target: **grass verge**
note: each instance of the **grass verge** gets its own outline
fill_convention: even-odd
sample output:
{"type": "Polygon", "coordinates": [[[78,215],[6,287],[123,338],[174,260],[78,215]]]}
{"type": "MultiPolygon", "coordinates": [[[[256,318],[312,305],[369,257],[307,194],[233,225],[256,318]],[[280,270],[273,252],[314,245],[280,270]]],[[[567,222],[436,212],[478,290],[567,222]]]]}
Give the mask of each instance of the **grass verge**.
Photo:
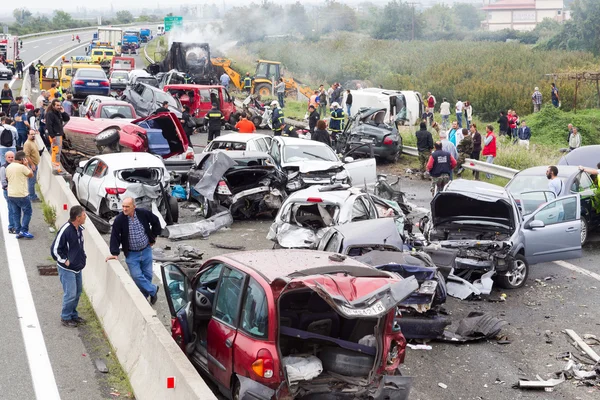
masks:
{"type": "Polygon", "coordinates": [[[42,211],[45,222],[56,231],[56,207],[53,206],[47,203],[41,192],[39,185],[36,183],[35,187],[40,199],[42,203],[42,211]]]}
{"type": "Polygon", "coordinates": [[[103,392],[105,392],[107,398],[112,398],[116,396],[123,398],[134,398],[133,390],[126,374],[121,366],[98,318],[85,292],[83,292],[80,301],[78,309],[80,316],[87,320],[87,323],[79,328],[82,333],[82,339],[87,350],[91,361],[98,359],[103,359],[106,363],[109,372],[105,374],[99,374],[99,382],[103,392]]]}
{"type": "MultiPolygon", "coordinates": [[[[164,36],[159,36],[146,43],[145,50],[149,57],[153,59],[156,62],[162,61],[164,58],[167,50],[166,47],[166,40],[164,36]]],[[[143,62],[146,66],[150,63],[146,60],[144,52],[144,48],[140,48],[139,51],[141,53],[143,62]]]]}

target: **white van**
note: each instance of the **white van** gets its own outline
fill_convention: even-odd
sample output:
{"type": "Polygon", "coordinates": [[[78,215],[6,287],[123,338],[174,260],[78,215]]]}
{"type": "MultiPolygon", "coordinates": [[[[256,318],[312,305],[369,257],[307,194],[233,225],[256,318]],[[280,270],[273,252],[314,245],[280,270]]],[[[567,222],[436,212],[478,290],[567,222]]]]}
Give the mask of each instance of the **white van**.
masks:
{"type": "Polygon", "coordinates": [[[355,113],[361,108],[365,107],[370,108],[374,107],[377,108],[381,107],[386,108],[385,122],[392,124],[397,120],[399,125],[414,125],[418,124],[425,110],[425,105],[420,93],[413,91],[405,91],[391,90],[376,88],[367,88],[359,90],[351,90],[353,100],[352,105],[352,112],[355,113]]]}

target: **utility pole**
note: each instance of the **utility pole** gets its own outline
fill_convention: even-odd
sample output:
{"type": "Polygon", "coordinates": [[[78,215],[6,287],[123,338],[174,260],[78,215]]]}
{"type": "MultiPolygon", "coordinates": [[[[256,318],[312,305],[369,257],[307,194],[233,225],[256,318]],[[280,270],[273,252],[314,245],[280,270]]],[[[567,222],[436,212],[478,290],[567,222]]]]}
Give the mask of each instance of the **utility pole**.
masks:
{"type": "Polygon", "coordinates": [[[420,5],[420,3],[414,2],[409,2],[405,4],[407,4],[412,7],[412,15],[411,13],[412,19],[412,23],[411,36],[411,40],[414,41],[415,37],[415,7],[416,5],[420,5]]]}

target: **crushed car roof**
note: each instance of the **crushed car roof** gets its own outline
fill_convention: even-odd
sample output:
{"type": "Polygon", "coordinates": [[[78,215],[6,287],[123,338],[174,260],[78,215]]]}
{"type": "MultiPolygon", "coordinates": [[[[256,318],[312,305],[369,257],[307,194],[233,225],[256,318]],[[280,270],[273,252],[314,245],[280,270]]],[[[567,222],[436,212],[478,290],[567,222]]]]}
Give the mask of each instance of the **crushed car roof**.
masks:
{"type": "Polygon", "coordinates": [[[338,203],[342,203],[347,200],[351,196],[361,193],[360,188],[356,187],[343,190],[336,190],[320,191],[319,189],[329,186],[316,185],[314,186],[310,186],[306,188],[290,194],[286,202],[287,203],[291,201],[305,201],[309,197],[316,197],[325,199],[329,202],[338,203]]]}
{"type": "Polygon", "coordinates": [[[255,133],[251,134],[237,133],[232,133],[230,134],[222,135],[214,139],[214,141],[219,142],[226,142],[228,141],[241,142],[245,143],[251,140],[269,137],[268,135],[261,134],[255,133]]]}
{"type": "Polygon", "coordinates": [[[398,228],[393,218],[380,218],[370,220],[354,222],[335,226],[332,228],[338,231],[344,237],[343,246],[344,249],[350,246],[363,245],[384,245],[393,246],[402,251],[403,245],[403,241],[398,232],[398,228]]]}
{"type": "Polygon", "coordinates": [[[507,200],[510,198],[504,187],[480,181],[474,181],[463,179],[458,179],[450,182],[446,187],[443,192],[438,193],[438,195],[448,192],[465,193],[505,199],[507,200]]]}
{"type": "MultiPolygon", "coordinates": [[[[357,272],[366,269],[362,272],[374,277],[373,272],[365,270],[373,270],[373,268],[369,267],[364,264],[347,257],[336,255],[340,261],[335,261],[330,258],[335,253],[331,253],[309,250],[300,250],[287,249],[283,250],[266,250],[231,253],[217,258],[230,259],[253,269],[262,274],[265,278],[271,282],[277,278],[291,275],[297,272],[305,272],[309,274],[332,273],[340,266],[340,271],[349,270],[355,268],[357,272]],[[323,268],[322,272],[315,271],[315,268],[323,268]]],[[[389,277],[389,275],[380,275],[385,276],[389,277]]]]}

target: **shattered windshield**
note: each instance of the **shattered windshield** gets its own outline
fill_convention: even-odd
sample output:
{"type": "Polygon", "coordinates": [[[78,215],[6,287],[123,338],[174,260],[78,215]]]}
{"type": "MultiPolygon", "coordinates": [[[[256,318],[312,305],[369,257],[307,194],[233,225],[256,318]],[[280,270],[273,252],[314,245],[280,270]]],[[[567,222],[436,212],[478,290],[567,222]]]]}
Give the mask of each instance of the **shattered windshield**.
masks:
{"type": "Polygon", "coordinates": [[[300,146],[288,145],[284,147],[283,156],[285,162],[310,161],[330,161],[332,162],[339,161],[335,153],[331,148],[323,146],[300,146]]]}
{"type": "MultiPolygon", "coordinates": [[[[539,176],[533,176],[519,175],[512,180],[506,188],[511,194],[517,198],[520,197],[519,195],[524,192],[537,191],[543,191],[548,190],[548,183],[549,181],[545,175],[539,176]]],[[[566,177],[557,177],[565,184],[566,184],[566,177]]]]}

